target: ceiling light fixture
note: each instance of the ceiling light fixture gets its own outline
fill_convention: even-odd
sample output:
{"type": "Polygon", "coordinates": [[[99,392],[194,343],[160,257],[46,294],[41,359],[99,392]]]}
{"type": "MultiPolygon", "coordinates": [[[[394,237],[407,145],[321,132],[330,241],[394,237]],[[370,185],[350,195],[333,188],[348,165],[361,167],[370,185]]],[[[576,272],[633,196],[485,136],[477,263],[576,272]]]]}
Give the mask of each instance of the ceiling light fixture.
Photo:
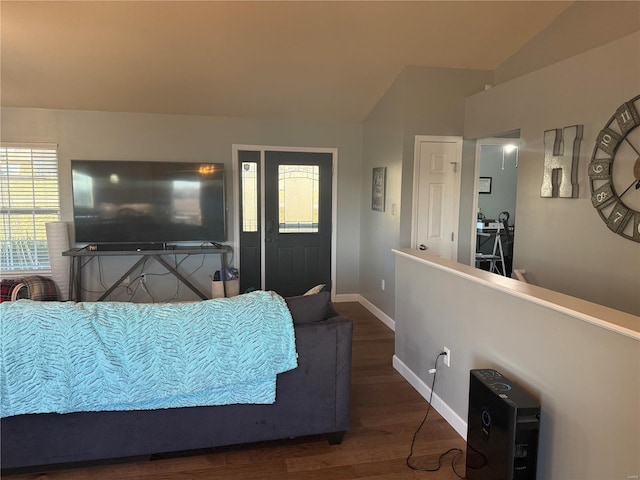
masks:
{"type": "Polygon", "coordinates": [[[515,158],[515,165],[516,169],[518,166],[518,162],[517,145],[513,144],[507,144],[502,146],[502,170],[504,170],[505,166],[505,153],[508,154],[513,152],[516,151],[515,158]]]}

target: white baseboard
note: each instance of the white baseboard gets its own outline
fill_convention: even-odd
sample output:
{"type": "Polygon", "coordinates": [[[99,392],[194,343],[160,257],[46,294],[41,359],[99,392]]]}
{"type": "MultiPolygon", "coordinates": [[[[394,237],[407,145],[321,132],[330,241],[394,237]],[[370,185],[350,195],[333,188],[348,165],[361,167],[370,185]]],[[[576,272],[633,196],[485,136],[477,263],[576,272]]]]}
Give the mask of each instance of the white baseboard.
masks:
{"type": "MultiPolygon", "coordinates": [[[[467,423],[436,394],[434,393],[432,399],[432,406],[456,431],[462,438],[466,440],[467,432],[467,423]]],[[[427,385],[411,370],[395,355],[393,357],[393,367],[428,401],[431,395],[431,388],[427,385]]]]}
{"type": "MultiPolygon", "coordinates": [[[[466,442],[467,430],[467,422],[463,419],[441,399],[438,395],[434,393],[432,399],[432,406],[455,430],[466,442]]],[[[362,305],[387,326],[395,332],[395,321],[361,295],[357,294],[343,294],[336,295],[335,302],[351,302],[356,301],[362,305]]],[[[427,385],[410,369],[395,355],[393,357],[393,366],[423,397],[428,401],[431,395],[431,388],[427,385]]]]}
{"type": "Polygon", "coordinates": [[[393,331],[395,331],[395,321],[361,295],[359,294],[336,294],[335,299],[331,300],[335,303],[346,302],[357,302],[364,306],[368,310],[388,327],[393,331]]]}
{"type": "Polygon", "coordinates": [[[388,327],[395,332],[395,321],[361,295],[358,295],[358,302],[362,305],[380,320],[388,327]]]}
{"type": "Polygon", "coordinates": [[[335,299],[332,301],[336,303],[345,302],[358,302],[360,297],[360,295],[356,294],[336,294],[335,299]]]}

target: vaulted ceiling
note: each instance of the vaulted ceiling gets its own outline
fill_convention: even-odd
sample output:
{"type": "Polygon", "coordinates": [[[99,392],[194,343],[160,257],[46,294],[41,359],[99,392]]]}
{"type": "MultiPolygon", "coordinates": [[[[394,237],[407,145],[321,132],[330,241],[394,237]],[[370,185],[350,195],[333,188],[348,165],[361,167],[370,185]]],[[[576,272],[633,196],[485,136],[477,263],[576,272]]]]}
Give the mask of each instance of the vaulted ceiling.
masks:
{"type": "Polygon", "coordinates": [[[110,1],[48,1],[42,2],[2,0],[1,5],[1,100],[3,106],[246,117],[290,118],[361,122],[406,65],[494,70],[558,17],[572,2],[526,1],[412,1],[353,1],[257,1],[110,1]]]}

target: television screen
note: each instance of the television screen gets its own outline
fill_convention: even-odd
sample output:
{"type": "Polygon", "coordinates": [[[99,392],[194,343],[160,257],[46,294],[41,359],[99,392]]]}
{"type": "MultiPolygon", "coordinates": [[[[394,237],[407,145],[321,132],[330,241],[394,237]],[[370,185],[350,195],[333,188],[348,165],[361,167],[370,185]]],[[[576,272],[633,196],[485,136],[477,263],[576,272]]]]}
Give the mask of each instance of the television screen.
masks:
{"type": "Polygon", "coordinates": [[[101,243],[149,243],[179,241],[226,241],[224,165],[219,163],[114,161],[99,161],[71,160],[75,237],[76,242],[101,243]]]}

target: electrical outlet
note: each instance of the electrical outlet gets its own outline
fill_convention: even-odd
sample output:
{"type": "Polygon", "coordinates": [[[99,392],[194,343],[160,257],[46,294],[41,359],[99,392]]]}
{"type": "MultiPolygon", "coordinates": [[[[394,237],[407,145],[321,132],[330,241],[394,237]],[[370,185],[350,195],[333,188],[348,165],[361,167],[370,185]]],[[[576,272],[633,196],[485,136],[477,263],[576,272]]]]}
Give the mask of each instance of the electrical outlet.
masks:
{"type": "Polygon", "coordinates": [[[140,275],[141,281],[143,284],[146,283],[146,273],[143,273],[140,275]]]}
{"type": "Polygon", "coordinates": [[[385,288],[385,281],[383,278],[381,281],[381,288],[384,292],[385,288]]]}
{"type": "Polygon", "coordinates": [[[444,357],[444,365],[448,367],[450,367],[451,357],[451,352],[449,348],[445,346],[443,349],[443,350],[446,354],[444,357]]]}

